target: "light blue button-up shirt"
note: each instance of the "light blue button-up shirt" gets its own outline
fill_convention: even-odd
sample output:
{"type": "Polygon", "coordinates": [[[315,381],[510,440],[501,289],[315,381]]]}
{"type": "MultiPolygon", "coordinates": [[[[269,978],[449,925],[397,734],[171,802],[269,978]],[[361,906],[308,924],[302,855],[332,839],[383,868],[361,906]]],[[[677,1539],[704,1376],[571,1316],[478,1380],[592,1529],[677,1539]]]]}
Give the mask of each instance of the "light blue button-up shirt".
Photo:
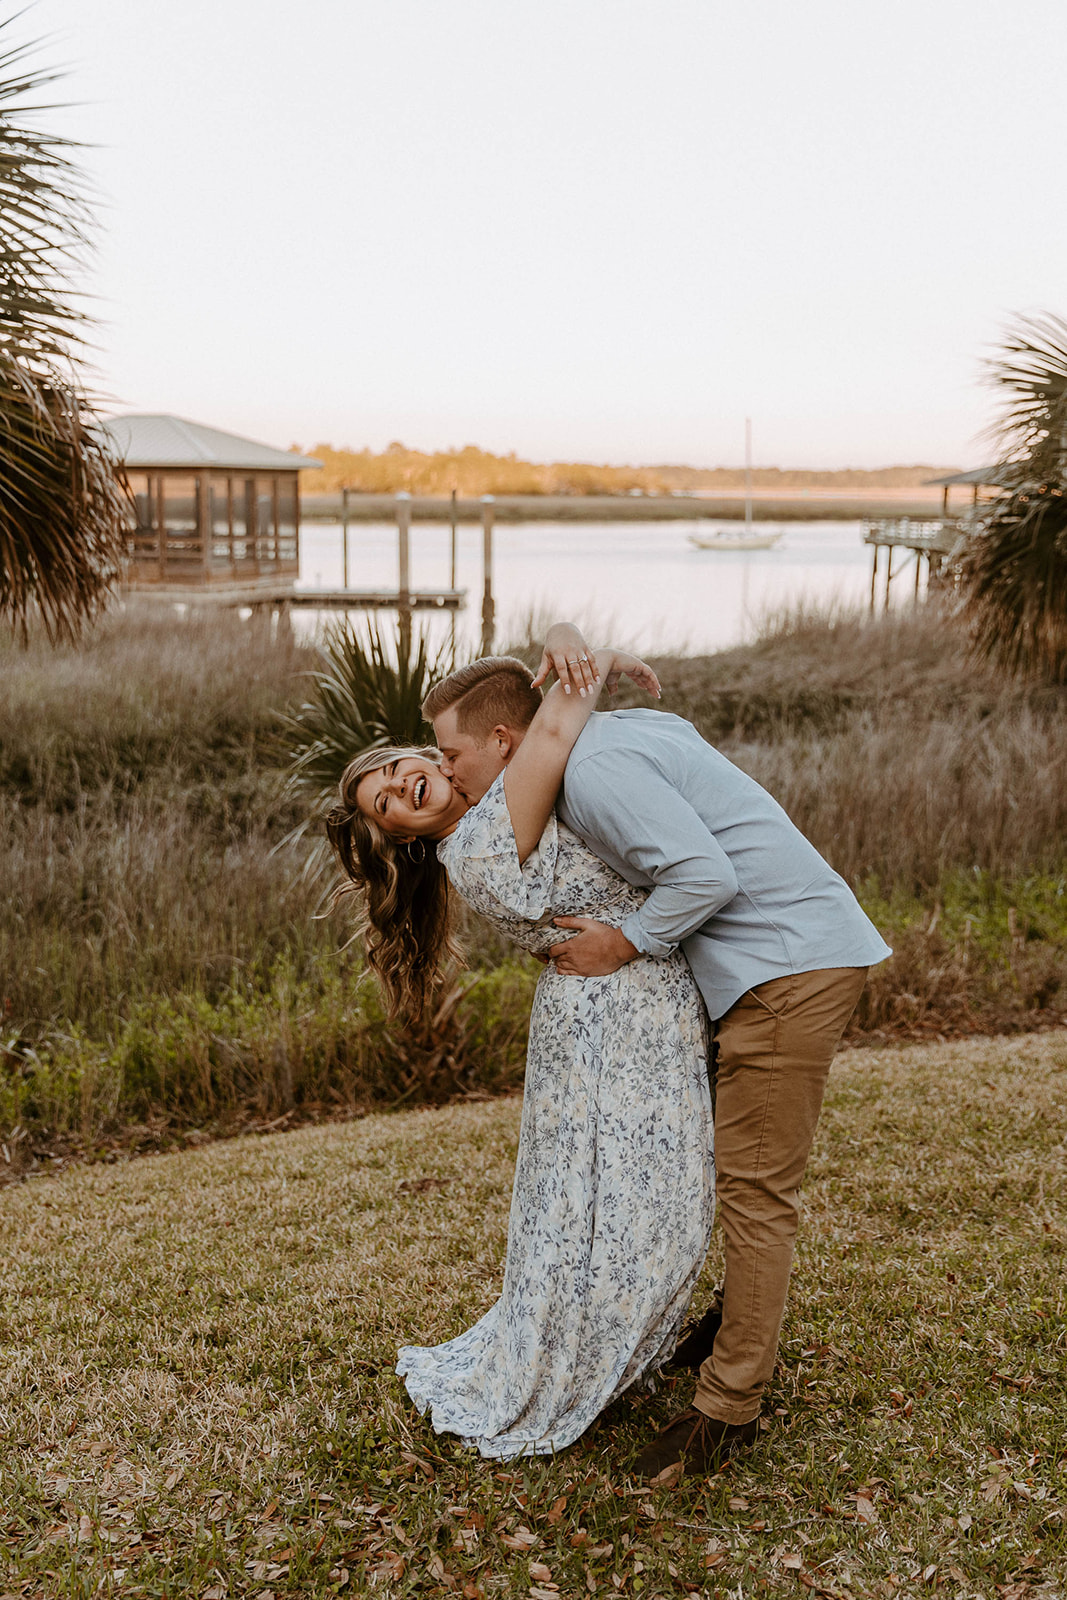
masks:
{"type": "Polygon", "coordinates": [[[757,783],[701,738],[691,723],[671,714],[645,709],[593,714],[568,760],[558,811],[565,823],[630,883],[651,888],[649,898],[621,929],[639,952],[662,957],[681,944],[713,1020],[717,1020],[749,989],[772,978],[828,968],[874,965],[892,953],[845,884],[791,821],[779,804],[757,783]]]}

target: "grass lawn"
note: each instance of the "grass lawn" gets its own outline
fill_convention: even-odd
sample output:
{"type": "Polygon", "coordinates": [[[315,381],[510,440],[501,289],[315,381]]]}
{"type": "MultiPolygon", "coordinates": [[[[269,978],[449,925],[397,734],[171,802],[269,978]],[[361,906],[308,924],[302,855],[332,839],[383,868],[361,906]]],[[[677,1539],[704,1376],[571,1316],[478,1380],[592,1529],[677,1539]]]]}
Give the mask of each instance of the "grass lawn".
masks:
{"type": "Polygon", "coordinates": [[[1067,1034],[845,1053],[837,1066],[808,1180],[806,1215],[777,1371],[758,1448],[716,1477],[653,1491],[626,1475],[635,1447],[691,1394],[691,1379],[622,1398],[569,1453],[500,1467],[431,1432],[391,1373],[397,1344],[451,1337],[491,1304],[499,1285],[520,1106],[515,1098],[387,1115],[108,1165],[81,1166],[0,1192],[4,1297],[0,1303],[0,1592],[12,1596],[142,1596],[510,1595],[931,1595],[1037,1600],[1067,1594],[1067,1290],[1067,1034]]]}

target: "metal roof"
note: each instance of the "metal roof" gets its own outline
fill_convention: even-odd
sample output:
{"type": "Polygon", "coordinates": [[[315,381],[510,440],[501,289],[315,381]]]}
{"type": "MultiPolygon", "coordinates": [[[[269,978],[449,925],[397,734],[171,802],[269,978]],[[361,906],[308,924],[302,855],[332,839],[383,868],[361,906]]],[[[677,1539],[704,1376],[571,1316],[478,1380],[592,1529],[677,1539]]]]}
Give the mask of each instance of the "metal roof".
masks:
{"type": "Polygon", "coordinates": [[[234,470],[288,470],[322,467],[318,460],[290,451],[285,451],[214,428],[169,414],[128,414],[112,418],[105,427],[126,467],[133,469],[151,468],[189,470],[207,467],[234,470]]]}
{"type": "Polygon", "coordinates": [[[945,486],[960,485],[998,486],[1003,482],[1003,466],[990,466],[965,472],[924,480],[924,484],[945,486]]]}

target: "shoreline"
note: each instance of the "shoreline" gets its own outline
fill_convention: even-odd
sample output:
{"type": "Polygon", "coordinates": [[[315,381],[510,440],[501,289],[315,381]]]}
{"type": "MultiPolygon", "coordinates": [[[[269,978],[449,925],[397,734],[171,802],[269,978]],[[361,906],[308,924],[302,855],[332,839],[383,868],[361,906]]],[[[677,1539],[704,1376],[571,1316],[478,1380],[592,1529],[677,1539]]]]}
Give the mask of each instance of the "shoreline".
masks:
{"type": "MultiPolygon", "coordinates": [[[[727,491],[671,496],[629,495],[501,495],[492,499],[496,523],[693,521],[702,520],[742,521],[745,514],[743,491],[727,491]]],[[[912,517],[925,520],[941,518],[941,495],[925,495],[917,491],[819,491],[763,491],[752,496],[753,521],[856,521],[868,517],[912,517]]],[[[396,494],[350,494],[347,515],[350,523],[392,522],[396,516],[396,494]]],[[[342,493],[301,494],[301,521],[339,523],[342,519],[342,493]]],[[[452,515],[451,497],[412,495],[410,502],[412,520],[448,523],[452,515]]],[[[480,498],[462,497],[455,501],[457,522],[480,523],[484,504],[480,498]]],[[[962,505],[950,509],[950,515],[961,513],[962,505]]]]}

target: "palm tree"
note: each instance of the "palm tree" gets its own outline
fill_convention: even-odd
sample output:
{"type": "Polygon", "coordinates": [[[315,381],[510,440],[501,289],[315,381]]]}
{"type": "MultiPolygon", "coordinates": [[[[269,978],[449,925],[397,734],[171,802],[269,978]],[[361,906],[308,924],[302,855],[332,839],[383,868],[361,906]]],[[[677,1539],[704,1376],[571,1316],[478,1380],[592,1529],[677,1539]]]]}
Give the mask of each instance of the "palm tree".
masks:
{"type": "Polygon", "coordinates": [[[50,637],[71,636],[101,607],[121,569],[129,506],[106,439],[77,369],[89,320],[71,299],[73,281],[93,231],[80,173],[68,154],[72,142],[40,132],[24,119],[49,108],[33,100],[56,76],[25,67],[29,46],[0,51],[0,615],[25,633],[30,617],[39,614],[50,637]]]}
{"type": "Polygon", "coordinates": [[[1001,393],[1004,408],[994,431],[999,453],[998,479],[1003,489],[984,511],[962,563],[963,609],[979,652],[1014,672],[1039,675],[1067,683],[1067,323],[1054,315],[1021,318],[988,368],[990,381],[1001,393]]]}

